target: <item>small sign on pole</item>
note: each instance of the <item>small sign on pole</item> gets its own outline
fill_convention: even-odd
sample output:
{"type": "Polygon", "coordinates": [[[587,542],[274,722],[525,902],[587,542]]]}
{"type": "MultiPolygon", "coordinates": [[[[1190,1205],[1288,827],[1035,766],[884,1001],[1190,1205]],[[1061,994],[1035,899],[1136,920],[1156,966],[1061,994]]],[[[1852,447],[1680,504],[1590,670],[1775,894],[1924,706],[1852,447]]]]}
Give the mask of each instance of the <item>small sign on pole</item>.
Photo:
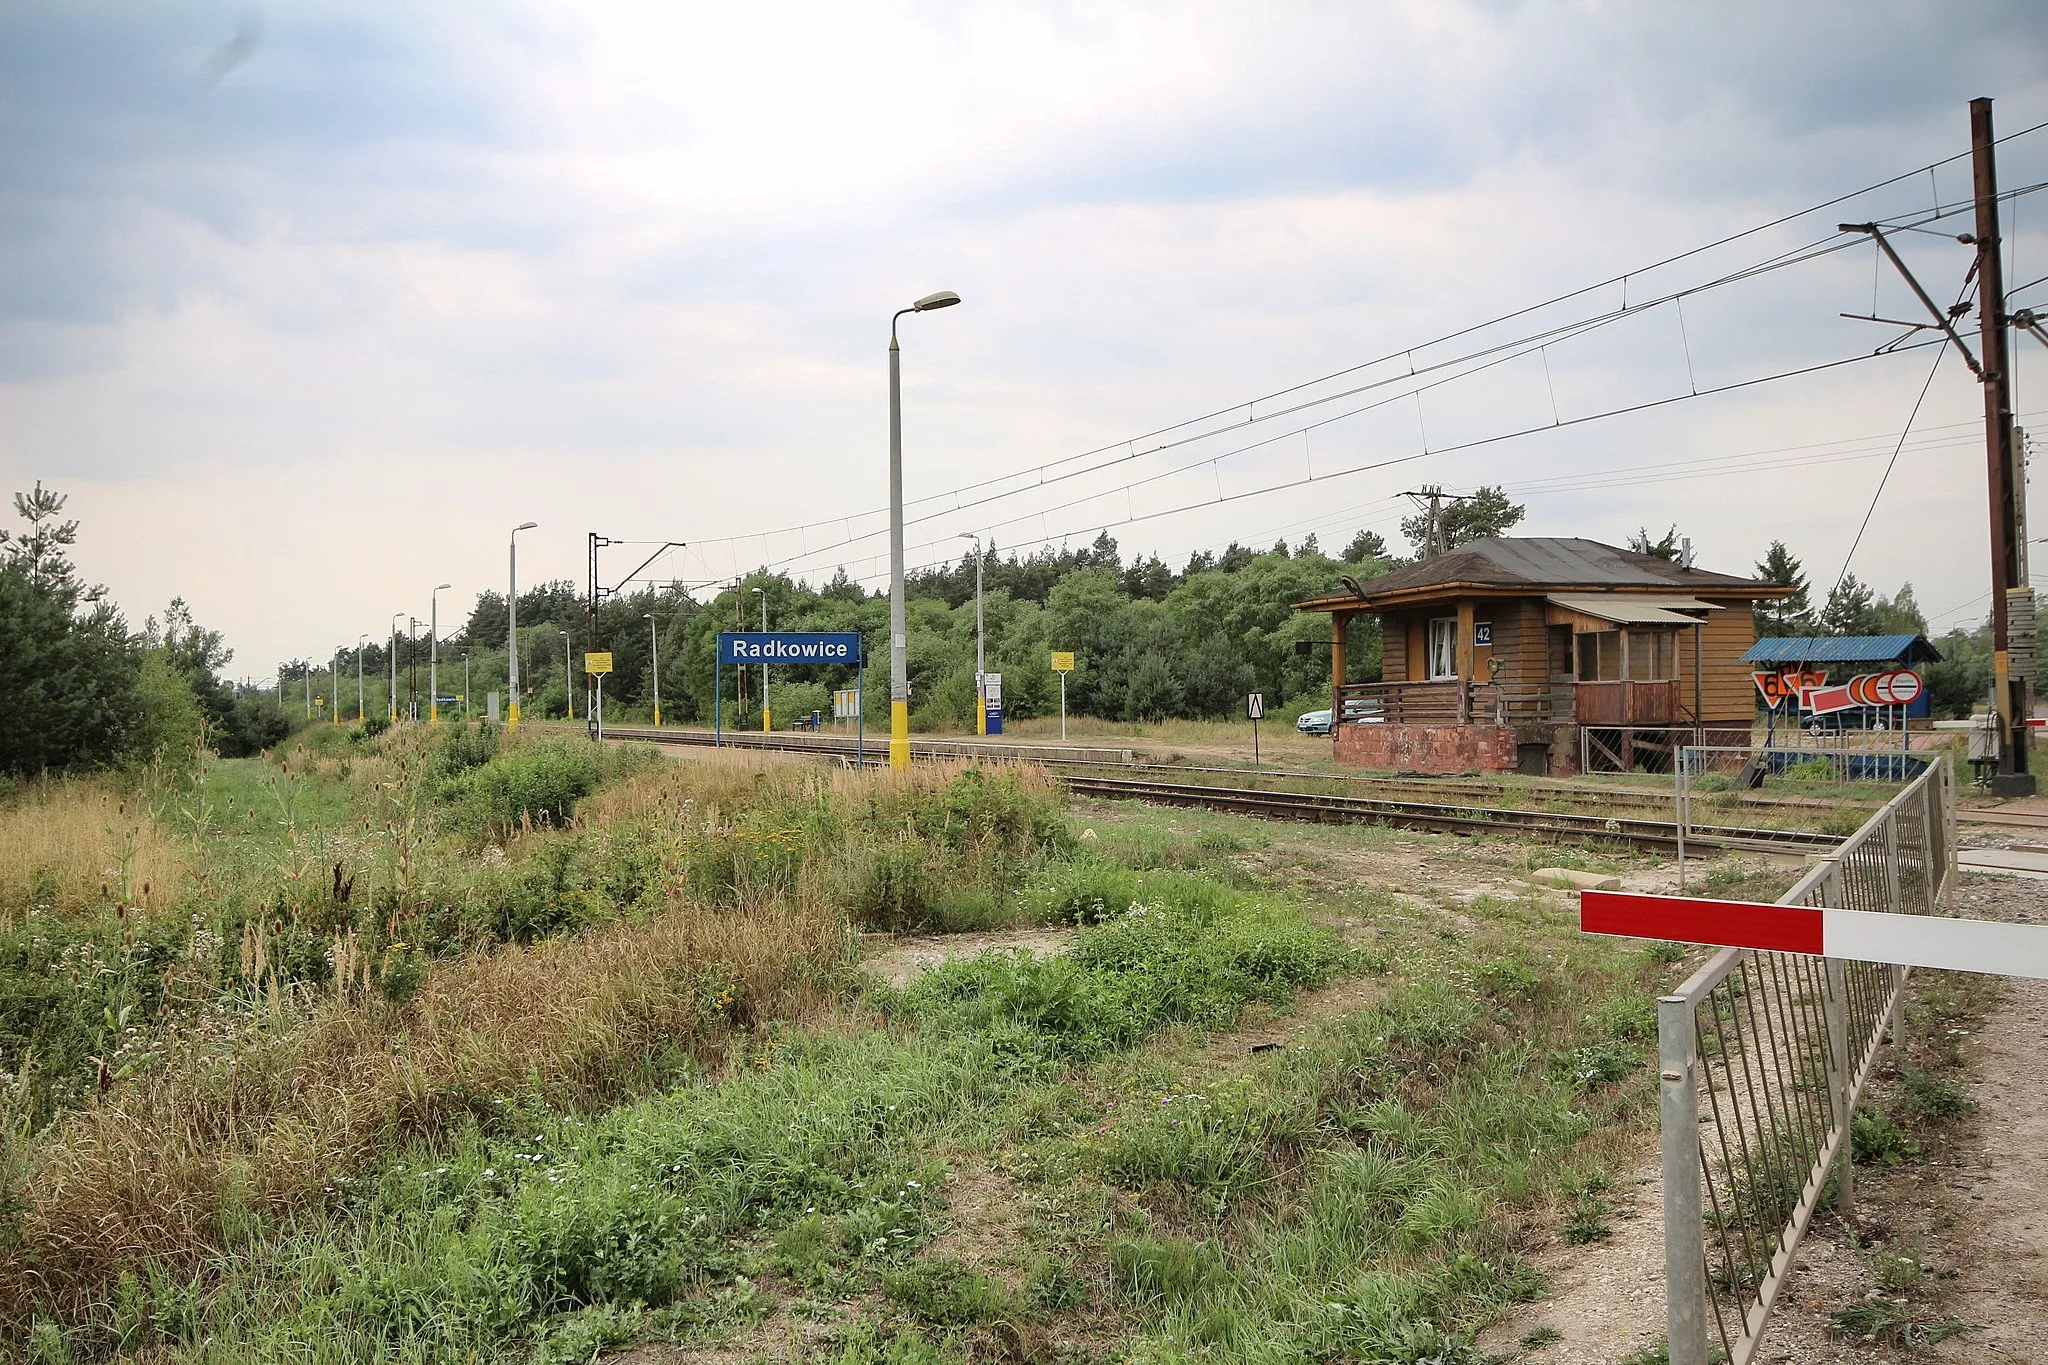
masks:
{"type": "Polygon", "coordinates": [[[1248,695],[1247,704],[1249,717],[1251,721],[1254,741],[1254,767],[1259,766],[1260,760],[1258,734],[1258,722],[1263,716],[1264,706],[1262,693],[1255,692],[1248,695]]]}
{"type": "Polygon", "coordinates": [[[1051,669],[1056,672],[1064,673],[1073,671],[1075,664],[1075,654],[1071,651],[1051,651],[1051,669]]]}
{"type": "Polygon", "coordinates": [[[613,672],[613,655],[608,652],[586,652],[585,659],[586,674],[601,676],[613,672]]]}
{"type": "Polygon", "coordinates": [[[986,733],[994,735],[1002,733],[1002,674],[986,672],[983,676],[986,723],[986,733]]]}

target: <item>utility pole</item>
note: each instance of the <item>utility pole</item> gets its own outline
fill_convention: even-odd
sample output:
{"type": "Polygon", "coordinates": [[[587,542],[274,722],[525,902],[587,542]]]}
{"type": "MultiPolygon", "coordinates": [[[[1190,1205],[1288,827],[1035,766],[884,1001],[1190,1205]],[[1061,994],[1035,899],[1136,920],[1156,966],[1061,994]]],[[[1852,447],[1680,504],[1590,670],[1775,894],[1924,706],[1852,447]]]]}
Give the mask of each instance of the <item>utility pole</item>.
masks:
{"type": "MultiPolygon", "coordinates": [[[[1439,485],[1427,485],[1419,490],[1405,492],[1401,495],[1415,502],[1426,513],[1426,526],[1421,551],[1421,558],[1426,561],[1447,552],[1446,536],[1442,513],[1442,503],[1446,496],[1439,485]]],[[[1464,495],[1450,495],[1452,502],[1465,500],[1464,495]]]]}
{"type": "Polygon", "coordinates": [[[2037,787],[2028,763],[2028,679],[2034,667],[2032,638],[2013,641],[2009,594],[2025,589],[2020,503],[2025,491],[2015,481],[2014,435],[2002,262],[1991,98],[1970,101],[1981,357],[1990,517],[1994,666],[2002,744],[1992,791],[2001,796],[2031,795],[2037,787]],[[2023,671],[2015,675],[2015,642],[2023,671]]]}

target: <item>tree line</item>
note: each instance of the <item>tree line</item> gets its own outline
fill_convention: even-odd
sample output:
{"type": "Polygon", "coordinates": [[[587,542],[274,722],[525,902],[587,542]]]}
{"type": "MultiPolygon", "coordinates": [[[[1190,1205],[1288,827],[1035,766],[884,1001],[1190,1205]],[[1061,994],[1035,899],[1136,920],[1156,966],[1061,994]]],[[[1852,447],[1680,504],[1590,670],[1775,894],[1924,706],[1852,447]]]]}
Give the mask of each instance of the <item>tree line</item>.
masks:
{"type": "Polygon", "coordinates": [[[0,774],[19,776],[52,770],[133,767],[188,761],[202,745],[224,754],[246,754],[274,744],[290,731],[287,721],[269,694],[238,692],[219,672],[233,657],[219,633],[197,625],[183,600],[173,598],[161,619],[152,616],[134,631],[103,588],[84,584],[66,553],[77,541],[79,522],[62,516],[68,498],[37,483],[31,492],[14,494],[14,507],[26,530],[0,530],[0,774]]]}

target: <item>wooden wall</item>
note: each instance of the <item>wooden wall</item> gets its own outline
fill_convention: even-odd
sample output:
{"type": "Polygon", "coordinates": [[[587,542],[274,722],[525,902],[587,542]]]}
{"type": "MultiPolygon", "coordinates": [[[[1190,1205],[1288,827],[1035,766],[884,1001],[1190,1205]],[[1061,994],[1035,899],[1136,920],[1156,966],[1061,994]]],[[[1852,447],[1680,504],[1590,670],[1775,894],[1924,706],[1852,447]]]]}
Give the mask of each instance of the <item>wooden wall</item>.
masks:
{"type": "MultiPolygon", "coordinates": [[[[1743,656],[1755,642],[1749,601],[1700,598],[1722,608],[1708,615],[1700,640],[1704,661],[1701,694],[1704,721],[1750,724],[1755,708],[1755,688],[1743,656]]],[[[1472,650],[1475,681],[1486,681],[1489,655],[1504,660],[1495,678],[1502,683],[1548,683],[1546,603],[1539,598],[1480,600],[1471,606],[1474,619],[1492,622],[1493,646],[1472,650]]],[[[1435,617],[1457,614],[1449,606],[1383,615],[1382,680],[1392,683],[1427,680],[1427,622],[1435,617]]],[[[1680,630],[1677,645],[1681,707],[1690,715],[1694,701],[1694,648],[1691,630],[1680,630]]]]}

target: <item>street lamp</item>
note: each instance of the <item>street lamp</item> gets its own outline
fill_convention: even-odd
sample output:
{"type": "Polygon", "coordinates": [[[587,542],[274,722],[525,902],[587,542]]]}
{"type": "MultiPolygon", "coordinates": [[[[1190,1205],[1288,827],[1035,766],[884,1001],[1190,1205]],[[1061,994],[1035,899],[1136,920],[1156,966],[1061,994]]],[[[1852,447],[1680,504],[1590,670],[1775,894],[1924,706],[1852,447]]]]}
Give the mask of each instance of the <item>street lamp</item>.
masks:
{"type": "Polygon", "coordinates": [[[462,697],[462,711],[465,724],[470,717],[470,666],[469,651],[466,647],[463,653],[464,681],[464,687],[462,697]]]}
{"type": "Polygon", "coordinates": [[[390,627],[390,637],[391,647],[389,661],[390,676],[388,698],[388,720],[395,725],[398,719],[396,700],[397,683],[396,672],[397,643],[398,635],[397,624],[399,619],[404,616],[405,612],[397,612],[392,615],[390,627]]]}
{"type": "Polygon", "coordinates": [[[517,597],[516,556],[516,536],[520,531],[537,528],[538,522],[528,521],[513,528],[510,541],[508,599],[508,677],[509,707],[507,717],[507,729],[517,729],[520,713],[519,694],[516,610],[517,597]]]}
{"type": "Polygon", "coordinates": [[[569,720],[574,721],[573,704],[573,669],[570,634],[566,631],[559,631],[564,641],[565,657],[565,694],[569,720]]]}
{"type": "Polygon", "coordinates": [[[430,724],[438,724],[438,591],[451,589],[453,584],[443,583],[435,588],[430,595],[430,701],[429,714],[430,724]]]}
{"type": "Polygon", "coordinates": [[[959,533],[958,537],[973,540],[975,547],[976,571],[976,659],[975,682],[977,713],[977,734],[985,736],[987,732],[987,705],[984,658],[983,561],[980,536],[973,533],[959,533]]]}
{"type": "Polygon", "coordinates": [[[358,724],[362,723],[366,717],[364,698],[363,665],[363,652],[368,638],[366,634],[359,634],[359,640],[357,652],[358,692],[358,724]]]}
{"type": "Polygon", "coordinates": [[[332,710],[330,718],[333,723],[339,724],[341,720],[339,705],[339,662],[344,652],[338,649],[330,661],[330,672],[332,695],[332,710]]]}
{"type": "Polygon", "coordinates": [[[653,725],[658,728],[661,724],[659,686],[658,631],[654,615],[650,613],[643,616],[650,624],[651,660],[651,671],[653,682],[653,725]]]}
{"type": "MultiPolygon", "coordinates": [[[[763,699],[762,718],[762,730],[764,734],[771,730],[768,684],[768,665],[764,662],[761,666],[762,694],[763,699]]],[[[768,606],[765,586],[757,586],[751,590],[761,595],[762,621],[762,631],[764,635],[768,632],[768,606]]]]}
{"type": "Polygon", "coordinates": [[[939,291],[926,296],[892,316],[889,352],[890,444],[890,685],[891,717],[890,768],[906,770],[910,757],[908,713],[907,642],[901,435],[900,350],[896,335],[897,320],[907,313],[931,311],[959,304],[961,298],[953,291],[939,291]]]}

